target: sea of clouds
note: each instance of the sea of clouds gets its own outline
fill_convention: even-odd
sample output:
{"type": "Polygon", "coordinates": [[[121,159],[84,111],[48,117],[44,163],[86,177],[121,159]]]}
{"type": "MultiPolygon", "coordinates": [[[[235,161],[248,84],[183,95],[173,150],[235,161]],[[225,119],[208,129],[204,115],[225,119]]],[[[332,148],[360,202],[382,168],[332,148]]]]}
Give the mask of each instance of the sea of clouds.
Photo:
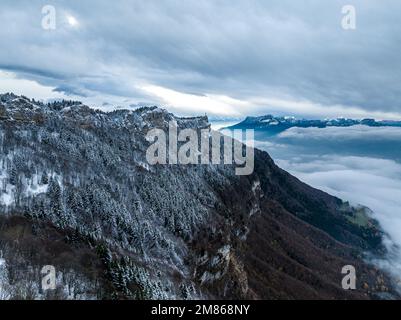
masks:
{"type": "Polygon", "coordinates": [[[383,127],[355,126],[351,127],[305,128],[290,128],[277,136],[264,139],[260,137],[255,142],[256,147],[268,151],[278,165],[305,182],[349,202],[353,205],[363,205],[368,207],[373,211],[372,215],[380,224],[388,236],[384,241],[390,252],[385,260],[374,259],[374,262],[382,267],[389,269],[394,275],[401,278],[401,256],[400,252],[401,242],[401,128],[383,127]]]}

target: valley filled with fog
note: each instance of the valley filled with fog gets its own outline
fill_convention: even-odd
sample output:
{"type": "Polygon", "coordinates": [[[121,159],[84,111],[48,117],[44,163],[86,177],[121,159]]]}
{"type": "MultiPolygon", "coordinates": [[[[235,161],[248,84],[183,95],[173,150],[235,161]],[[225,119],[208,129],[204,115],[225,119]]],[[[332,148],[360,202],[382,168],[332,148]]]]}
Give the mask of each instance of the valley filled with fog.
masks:
{"type": "Polygon", "coordinates": [[[398,277],[401,273],[401,257],[399,247],[401,247],[401,128],[383,127],[371,127],[359,125],[348,127],[304,128],[294,127],[286,130],[277,135],[271,136],[260,131],[256,131],[254,144],[257,148],[267,151],[277,164],[283,169],[288,171],[304,182],[338,197],[355,206],[361,205],[369,207],[372,211],[373,218],[377,219],[388,236],[386,245],[389,250],[388,259],[384,261],[374,260],[377,264],[388,269],[398,277]]]}

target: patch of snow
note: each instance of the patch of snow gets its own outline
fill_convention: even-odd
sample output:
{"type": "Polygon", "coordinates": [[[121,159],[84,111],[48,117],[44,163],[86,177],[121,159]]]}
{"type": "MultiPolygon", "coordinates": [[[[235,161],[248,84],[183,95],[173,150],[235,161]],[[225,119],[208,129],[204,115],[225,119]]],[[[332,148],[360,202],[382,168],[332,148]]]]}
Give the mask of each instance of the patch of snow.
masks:
{"type": "Polygon", "coordinates": [[[231,248],[231,246],[230,245],[226,245],[222,247],[218,250],[218,253],[222,255],[223,257],[223,259],[229,259],[229,255],[231,248]]]}
{"type": "Polygon", "coordinates": [[[44,193],[47,191],[48,185],[46,184],[40,184],[41,176],[36,174],[34,176],[33,174],[32,183],[30,184],[26,183],[25,195],[29,197],[30,196],[34,196],[39,194],[44,193]]]}
{"type": "Polygon", "coordinates": [[[7,193],[3,193],[2,195],[1,193],[0,199],[0,203],[1,203],[7,206],[11,206],[14,202],[14,198],[12,194],[7,193]]]}
{"type": "Polygon", "coordinates": [[[6,263],[5,259],[1,258],[0,259],[0,300],[6,300],[10,299],[10,297],[9,290],[7,289],[9,286],[9,281],[6,267],[6,263]]]}
{"type": "Polygon", "coordinates": [[[252,191],[254,194],[256,190],[260,189],[260,182],[261,181],[257,180],[253,182],[252,189],[252,191]]]}
{"type": "Polygon", "coordinates": [[[8,181],[8,175],[5,171],[1,171],[3,172],[0,172],[0,187],[2,187],[0,195],[0,204],[2,204],[6,206],[11,206],[15,201],[14,196],[15,190],[15,186],[12,185],[8,183],[6,184],[7,179],[8,181]]]}
{"type": "Polygon", "coordinates": [[[140,166],[147,171],[150,171],[150,168],[148,163],[145,163],[140,161],[139,163],[138,161],[139,166],[140,166]]]}
{"type": "Polygon", "coordinates": [[[67,112],[71,111],[71,107],[69,105],[68,107],[64,107],[62,110],[62,112],[67,112]]]}

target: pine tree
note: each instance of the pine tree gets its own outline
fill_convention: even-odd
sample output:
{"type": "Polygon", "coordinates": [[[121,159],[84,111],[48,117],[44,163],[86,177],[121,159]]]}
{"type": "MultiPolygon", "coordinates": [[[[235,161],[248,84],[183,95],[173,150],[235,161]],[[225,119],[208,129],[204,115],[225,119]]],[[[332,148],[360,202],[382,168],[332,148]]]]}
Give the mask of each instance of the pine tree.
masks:
{"type": "Polygon", "coordinates": [[[41,184],[48,184],[49,181],[47,173],[45,171],[42,173],[41,180],[41,184]]]}
{"type": "Polygon", "coordinates": [[[63,226],[65,226],[67,222],[63,206],[62,196],[62,192],[59,184],[57,180],[52,178],[51,179],[49,183],[48,191],[47,191],[50,202],[49,206],[50,208],[50,215],[55,218],[58,223],[63,226]]]}
{"type": "Polygon", "coordinates": [[[16,167],[14,166],[12,166],[9,173],[9,178],[10,184],[15,185],[17,185],[18,181],[18,172],[16,167]]]}

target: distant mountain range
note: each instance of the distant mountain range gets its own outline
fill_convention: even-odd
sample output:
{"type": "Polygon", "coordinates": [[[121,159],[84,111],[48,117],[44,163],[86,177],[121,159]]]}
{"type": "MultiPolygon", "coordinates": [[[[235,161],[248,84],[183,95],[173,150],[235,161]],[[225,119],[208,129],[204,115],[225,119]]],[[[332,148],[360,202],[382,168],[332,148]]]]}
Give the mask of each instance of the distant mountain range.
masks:
{"type": "Polygon", "coordinates": [[[378,121],[374,119],[366,118],[368,119],[354,119],[342,118],[318,120],[298,119],[294,117],[283,116],[279,117],[271,115],[264,115],[266,116],[248,117],[241,122],[232,126],[228,127],[228,129],[252,129],[265,131],[274,135],[293,127],[307,128],[312,127],[320,128],[333,127],[348,127],[358,125],[364,125],[372,127],[401,127],[401,121],[383,120],[378,121]]]}

